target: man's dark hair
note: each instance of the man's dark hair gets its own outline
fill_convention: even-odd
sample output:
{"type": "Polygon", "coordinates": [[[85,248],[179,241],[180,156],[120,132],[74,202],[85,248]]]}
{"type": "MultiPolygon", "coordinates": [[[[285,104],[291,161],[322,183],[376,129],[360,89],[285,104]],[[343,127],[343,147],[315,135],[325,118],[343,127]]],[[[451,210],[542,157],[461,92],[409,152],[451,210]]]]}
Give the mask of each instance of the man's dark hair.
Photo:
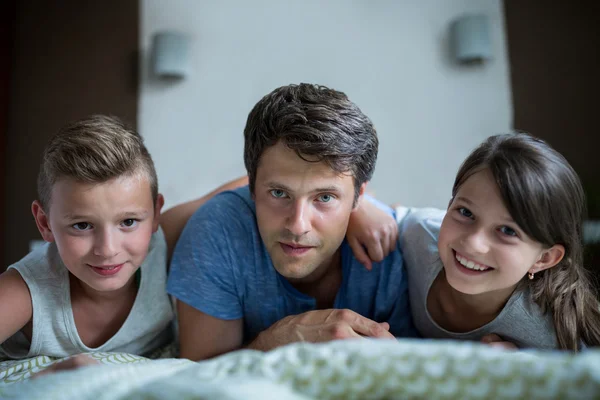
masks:
{"type": "Polygon", "coordinates": [[[302,84],[284,86],[276,89],[264,97],[257,103],[249,114],[244,132],[245,143],[244,152],[244,159],[249,178],[250,192],[254,193],[257,168],[262,154],[269,147],[281,141],[305,161],[325,162],[335,171],[341,173],[350,172],[354,178],[355,190],[355,200],[358,196],[360,186],[371,179],[375,167],[378,150],[378,140],[375,128],[370,120],[344,93],[318,85],[300,83],[302,84]]]}

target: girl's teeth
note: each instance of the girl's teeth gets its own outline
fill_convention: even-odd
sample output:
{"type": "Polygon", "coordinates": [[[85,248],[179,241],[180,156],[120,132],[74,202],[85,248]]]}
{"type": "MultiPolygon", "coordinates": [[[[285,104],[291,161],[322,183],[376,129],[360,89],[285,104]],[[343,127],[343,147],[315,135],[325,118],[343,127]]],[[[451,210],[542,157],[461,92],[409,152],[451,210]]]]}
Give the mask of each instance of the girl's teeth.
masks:
{"type": "Polygon", "coordinates": [[[462,265],[469,269],[480,271],[484,271],[490,268],[477,264],[470,260],[468,260],[461,256],[457,254],[456,258],[461,264],[462,265]]]}

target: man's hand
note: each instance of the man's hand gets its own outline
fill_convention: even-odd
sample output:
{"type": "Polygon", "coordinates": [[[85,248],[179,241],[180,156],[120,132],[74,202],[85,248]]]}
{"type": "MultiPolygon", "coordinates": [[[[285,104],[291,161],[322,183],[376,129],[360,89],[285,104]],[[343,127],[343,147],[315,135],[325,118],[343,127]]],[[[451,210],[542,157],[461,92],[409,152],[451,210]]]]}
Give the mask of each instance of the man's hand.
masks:
{"type": "Polygon", "coordinates": [[[509,350],[517,350],[518,348],[514,343],[506,341],[496,334],[489,334],[482,337],[481,342],[489,345],[490,346],[504,349],[509,350]]]}
{"type": "Polygon", "coordinates": [[[395,339],[389,331],[389,323],[378,323],[362,316],[355,312],[347,309],[328,309],[311,311],[297,315],[285,317],[260,334],[248,347],[252,349],[267,351],[280,346],[299,341],[314,342],[325,342],[333,340],[365,337],[395,339]]]}
{"type": "Polygon", "coordinates": [[[380,262],[391,252],[396,248],[398,236],[398,231],[397,224],[394,218],[371,202],[363,197],[358,207],[351,215],[346,235],[349,244],[353,251],[355,258],[365,266],[368,270],[372,270],[372,262],[380,262]]]}
{"type": "Polygon", "coordinates": [[[85,366],[98,365],[100,364],[100,362],[89,356],[85,354],[79,354],[69,358],[56,363],[45,369],[33,375],[32,374],[32,378],[36,378],[43,375],[54,373],[60,371],[64,371],[68,370],[77,369],[85,366]]]}

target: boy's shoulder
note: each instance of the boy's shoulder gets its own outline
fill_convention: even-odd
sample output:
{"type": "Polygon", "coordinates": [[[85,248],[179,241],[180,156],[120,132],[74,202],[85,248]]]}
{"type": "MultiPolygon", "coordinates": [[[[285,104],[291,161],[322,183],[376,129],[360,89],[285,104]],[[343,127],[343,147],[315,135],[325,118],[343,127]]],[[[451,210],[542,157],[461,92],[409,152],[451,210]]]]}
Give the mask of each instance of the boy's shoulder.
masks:
{"type": "Polygon", "coordinates": [[[59,269],[62,263],[55,243],[45,242],[44,243],[36,246],[24,257],[18,261],[10,265],[7,269],[16,269],[25,279],[25,276],[48,276],[48,274],[55,274],[59,269]]]}

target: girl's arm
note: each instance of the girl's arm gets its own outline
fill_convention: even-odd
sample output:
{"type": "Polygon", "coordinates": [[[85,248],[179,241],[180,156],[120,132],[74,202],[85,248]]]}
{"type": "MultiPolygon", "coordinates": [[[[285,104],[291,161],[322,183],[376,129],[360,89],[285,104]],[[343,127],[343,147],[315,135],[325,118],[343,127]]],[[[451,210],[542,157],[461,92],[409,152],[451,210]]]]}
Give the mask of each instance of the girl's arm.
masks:
{"type": "Polygon", "coordinates": [[[25,282],[19,273],[16,270],[12,269],[0,274],[0,322],[0,343],[4,343],[9,338],[25,326],[32,318],[32,302],[29,290],[25,282]]]}
{"type": "Polygon", "coordinates": [[[372,267],[372,262],[380,262],[391,252],[397,248],[398,230],[398,226],[394,217],[376,205],[371,199],[363,196],[357,208],[351,215],[347,230],[346,237],[356,259],[364,265],[370,271],[372,267]]]}

